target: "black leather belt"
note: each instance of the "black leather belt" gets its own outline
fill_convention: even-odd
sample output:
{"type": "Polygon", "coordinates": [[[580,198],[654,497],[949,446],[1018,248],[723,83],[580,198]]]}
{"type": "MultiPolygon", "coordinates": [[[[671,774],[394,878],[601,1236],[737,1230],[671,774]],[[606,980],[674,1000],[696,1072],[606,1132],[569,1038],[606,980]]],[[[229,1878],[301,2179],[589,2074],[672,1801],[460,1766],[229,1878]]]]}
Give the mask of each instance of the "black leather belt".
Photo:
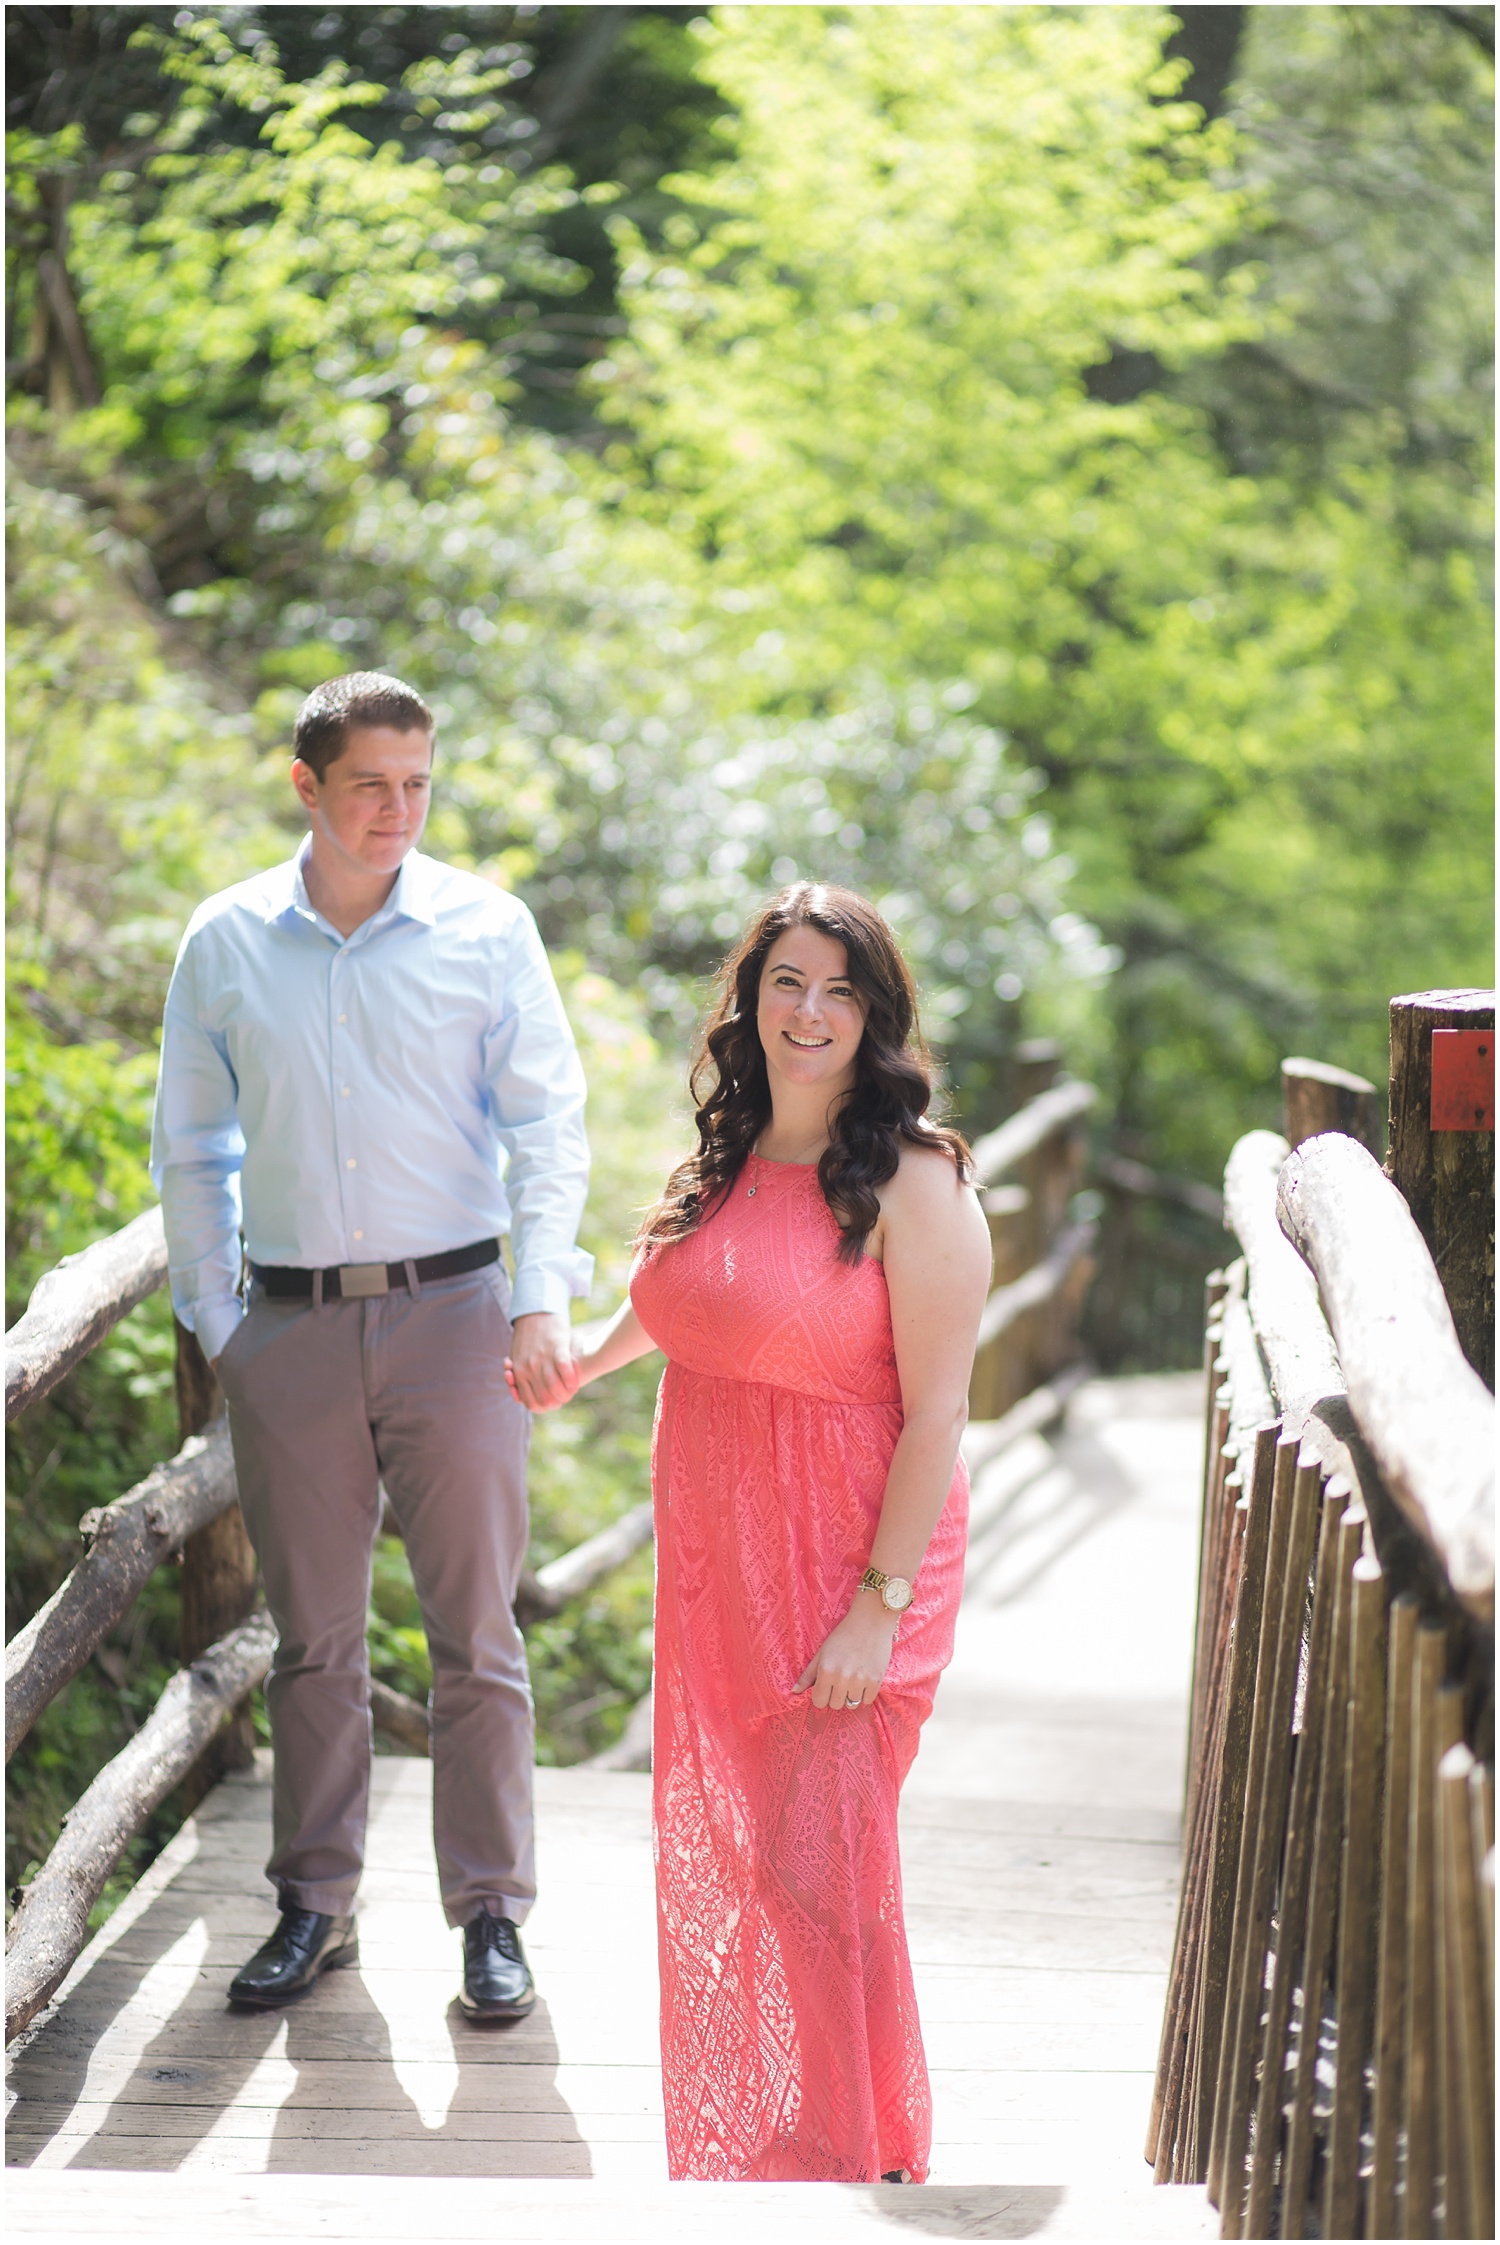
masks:
{"type": "MultiPolygon", "coordinates": [[[[313,1298],[316,1278],[321,1275],[323,1300],[377,1297],[410,1283],[406,1262],[360,1264],[328,1267],[320,1274],[305,1268],[260,1265],[252,1261],[249,1266],[252,1276],[270,1298],[313,1298]]],[[[500,1257],[499,1242],[493,1238],[440,1254],[416,1259],[413,1265],[419,1283],[462,1275],[495,1263],[500,1257]]]]}

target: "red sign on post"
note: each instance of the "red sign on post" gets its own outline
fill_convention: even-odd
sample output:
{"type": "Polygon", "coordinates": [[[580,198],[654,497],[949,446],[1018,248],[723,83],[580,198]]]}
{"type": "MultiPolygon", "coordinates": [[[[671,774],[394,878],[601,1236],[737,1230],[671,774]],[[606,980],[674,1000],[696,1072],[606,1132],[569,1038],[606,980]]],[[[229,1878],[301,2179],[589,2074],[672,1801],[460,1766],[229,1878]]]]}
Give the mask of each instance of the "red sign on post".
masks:
{"type": "Polygon", "coordinates": [[[1433,1030],[1431,1053],[1431,1131],[1495,1131],[1495,1039],[1493,1030],[1433,1030]]]}

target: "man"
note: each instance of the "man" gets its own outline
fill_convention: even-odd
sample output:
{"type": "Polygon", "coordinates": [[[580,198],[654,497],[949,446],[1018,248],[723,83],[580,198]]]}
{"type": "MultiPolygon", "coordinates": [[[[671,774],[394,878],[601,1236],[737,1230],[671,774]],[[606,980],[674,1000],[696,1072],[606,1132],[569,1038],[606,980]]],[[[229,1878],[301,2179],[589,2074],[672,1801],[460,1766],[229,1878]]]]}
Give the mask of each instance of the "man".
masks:
{"type": "Polygon", "coordinates": [[[315,689],[298,715],[291,777],[311,830],[295,859],[207,900],[187,928],[168,994],[153,1140],[176,1310],[216,1367],[227,1399],[241,1503],[280,1638],[267,1693],[275,1756],[274,1847],[266,1869],[282,1905],[278,1929],[231,1983],[230,2001],[265,2008],[299,1996],[326,1967],[357,1960],[353,1902],[362,1864],[371,1749],[366,1623],[382,1479],[402,1528],[431,1650],[435,1844],[445,1914],[464,1936],[462,2005],[475,2018],[516,2018],[536,2001],[519,1933],[534,1895],[531,1793],[533,1722],[525,1650],[511,1610],[528,1537],[524,1469],[531,1419],[504,1382],[507,1355],[527,1403],[562,1400],[575,1385],[566,1306],[589,1286],[592,1260],[574,1245],[588,1174],[581,1065],[533,919],[514,897],[416,851],[429,806],[435,720],[416,691],[383,673],[356,673],[315,689]],[[509,1230],[515,1271],[512,1293],[497,1242],[509,1230]],[[242,1228],[250,1282],[239,1300],[242,1228]]]}

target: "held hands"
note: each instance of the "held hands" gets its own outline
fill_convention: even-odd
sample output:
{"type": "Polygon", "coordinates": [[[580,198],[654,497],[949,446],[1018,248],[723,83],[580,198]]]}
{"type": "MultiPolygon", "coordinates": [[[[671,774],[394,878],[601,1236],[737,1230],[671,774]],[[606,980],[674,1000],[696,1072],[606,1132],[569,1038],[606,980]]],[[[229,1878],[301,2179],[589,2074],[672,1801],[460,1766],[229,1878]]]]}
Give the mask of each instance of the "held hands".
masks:
{"type": "Polygon", "coordinates": [[[507,1383],[514,1398],[531,1411],[545,1411],[563,1406],[577,1391],[582,1379],[581,1360],[575,1355],[569,1322],[557,1313],[539,1312],[521,1315],[513,1322],[512,1353],[503,1363],[507,1383]]]}
{"type": "Polygon", "coordinates": [[[900,1616],[888,1612],[877,1595],[861,1590],[845,1618],[835,1628],[794,1688],[799,1693],[812,1687],[812,1704],[819,1709],[841,1710],[870,1704],[877,1696],[888,1668],[900,1616]]]}

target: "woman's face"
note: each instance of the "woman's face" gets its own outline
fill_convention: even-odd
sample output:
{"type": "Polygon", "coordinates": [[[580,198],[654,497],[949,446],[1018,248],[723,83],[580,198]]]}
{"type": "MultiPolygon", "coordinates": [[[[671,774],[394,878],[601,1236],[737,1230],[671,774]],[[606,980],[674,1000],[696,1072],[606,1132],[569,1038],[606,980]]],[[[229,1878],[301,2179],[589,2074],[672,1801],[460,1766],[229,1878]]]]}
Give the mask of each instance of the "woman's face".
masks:
{"type": "Polygon", "coordinates": [[[848,973],[846,947],[812,927],[798,924],[774,941],[762,970],[757,1015],[759,1033],[770,1073],[792,1087],[824,1087],[830,1096],[854,1086],[856,1058],[864,1029],[864,1008],[848,973]]]}

